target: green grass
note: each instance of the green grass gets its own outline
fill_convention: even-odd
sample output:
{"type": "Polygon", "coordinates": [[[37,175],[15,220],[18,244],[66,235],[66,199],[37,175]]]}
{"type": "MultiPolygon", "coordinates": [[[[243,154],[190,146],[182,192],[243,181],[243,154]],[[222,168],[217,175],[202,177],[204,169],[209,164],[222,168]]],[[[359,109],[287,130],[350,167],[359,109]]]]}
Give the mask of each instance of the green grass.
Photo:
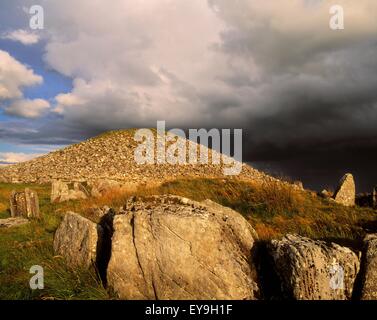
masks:
{"type": "Polygon", "coordinates": [[[9,229],[0,229],[0,299],[112,299],[103,287],[94,270],[72,270],[67,267],[61,257],[55,257],[52,249],[53,235],[65,212],[72,211],[79,213],[95,221],[96,217],[91,216],[90,207],[108,205],[114,207],[121,207],[130,195],[172,194],[179,195],[198,201],[209,199],[232,208],[242,214],[256,230],[261,240],[281,237],[287,233],[295,233],[315,239],[327,239],[343,244],[359,246],[367,231],[377,233],[377,212],[367,208],[348,208],[318,197],[314,193],[300,191],[275,183],[263,186],[250,182],[233,179],[181,179],[151,188],[140,188],[134,191],[111,192],[100,198],[56,204],[50,204],[50,186],[0,184],[0,218],[8,217],[9,197],[12,189],[23,190],[26,186],[38,191],[43,217],[41,221],[33,221],[27,225],[9,229]],[[29,290],[29,270],[32,265],[42,265],[45,271],[45,290],[29,290]]]}

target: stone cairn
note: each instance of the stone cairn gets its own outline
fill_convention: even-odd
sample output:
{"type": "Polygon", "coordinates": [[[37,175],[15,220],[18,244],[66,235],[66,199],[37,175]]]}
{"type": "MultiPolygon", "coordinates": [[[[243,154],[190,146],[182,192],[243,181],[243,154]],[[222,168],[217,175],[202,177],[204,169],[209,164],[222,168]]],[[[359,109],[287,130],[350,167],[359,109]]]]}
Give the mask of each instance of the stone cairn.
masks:
{"type": "Polygon", "coordinates": [[[36,192],[27,188],[26,188],[24,192],[19,192],[13,191],[10,198],[10,209],[12,218],[20,217],[31,218],[40,218],[39,201],[38,196],[36,192]]]}

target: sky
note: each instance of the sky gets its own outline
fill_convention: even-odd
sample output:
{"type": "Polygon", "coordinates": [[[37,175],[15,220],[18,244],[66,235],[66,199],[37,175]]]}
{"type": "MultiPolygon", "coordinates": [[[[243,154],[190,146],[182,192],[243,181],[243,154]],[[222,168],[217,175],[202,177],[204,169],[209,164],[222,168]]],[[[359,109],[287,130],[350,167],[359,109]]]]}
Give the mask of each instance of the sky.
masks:
{"type": "Polygon", "coordinates": [[[189,0],[30,0],[0,0],[0,164],[23,161],[112,129],[156,126],[156,120],[165,120],[169,128],[242,128],[244,132],[244,159],[256,168],[304,182],[305,186],[318,190],[334,186],[344,173],[351,172],[355,175],[358,191],[369,191],[377,182],[376,162],[377,130],[377,2],[373,0],[189,0]],[[29,8],[40,4],[44,12],[44,29],[31,30],[29,8]],[[334,30],[329,27],[332,5],[340,5],[344,11],[344,29],[334,30]]]}

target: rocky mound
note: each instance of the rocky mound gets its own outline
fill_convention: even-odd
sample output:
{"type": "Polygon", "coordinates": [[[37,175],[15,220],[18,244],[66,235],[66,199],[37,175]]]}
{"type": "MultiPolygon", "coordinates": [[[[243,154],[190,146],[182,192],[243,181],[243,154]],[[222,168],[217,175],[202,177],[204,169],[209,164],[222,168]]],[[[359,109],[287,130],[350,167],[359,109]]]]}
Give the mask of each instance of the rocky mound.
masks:
{"type": "MultiPolygon", "coordinates": [[[[60,179],[66,181],[86,181],[102,179],[108,179],[133,183],[159,182],[180,177],[224,177],[224,164],[186,164],[182,165],[160,164],[148,164],[138,165],[134,159],[134,153],[139,144],[134,138],[135,130],[122,130],[107,133],[78,144],[73,145],[27,162],[0,168],[0,182],[25,183],[48,183],[55,179],[60,179]]],[[[273,179],[243,163],[240,177],[263,181],[273,179]]],[[[209,157],[214,156],[217,152],[209,153],[209,157]]],[[[189,141],[184,139],[187,146],[189,141]]]]}

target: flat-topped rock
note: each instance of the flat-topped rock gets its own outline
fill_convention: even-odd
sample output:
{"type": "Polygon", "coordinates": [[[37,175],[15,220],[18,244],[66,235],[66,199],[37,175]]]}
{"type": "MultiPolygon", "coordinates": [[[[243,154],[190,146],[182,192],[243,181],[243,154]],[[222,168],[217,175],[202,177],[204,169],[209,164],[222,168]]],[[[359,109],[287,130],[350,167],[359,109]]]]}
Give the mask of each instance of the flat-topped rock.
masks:
{"type": "Polygon", "coordinates": [[[18,217],[10,217],[12,218],[0,219],[0,228],[9,228],[24,225],[30,222],[29,221],[29,220],[24,218],[18,217]]]}

